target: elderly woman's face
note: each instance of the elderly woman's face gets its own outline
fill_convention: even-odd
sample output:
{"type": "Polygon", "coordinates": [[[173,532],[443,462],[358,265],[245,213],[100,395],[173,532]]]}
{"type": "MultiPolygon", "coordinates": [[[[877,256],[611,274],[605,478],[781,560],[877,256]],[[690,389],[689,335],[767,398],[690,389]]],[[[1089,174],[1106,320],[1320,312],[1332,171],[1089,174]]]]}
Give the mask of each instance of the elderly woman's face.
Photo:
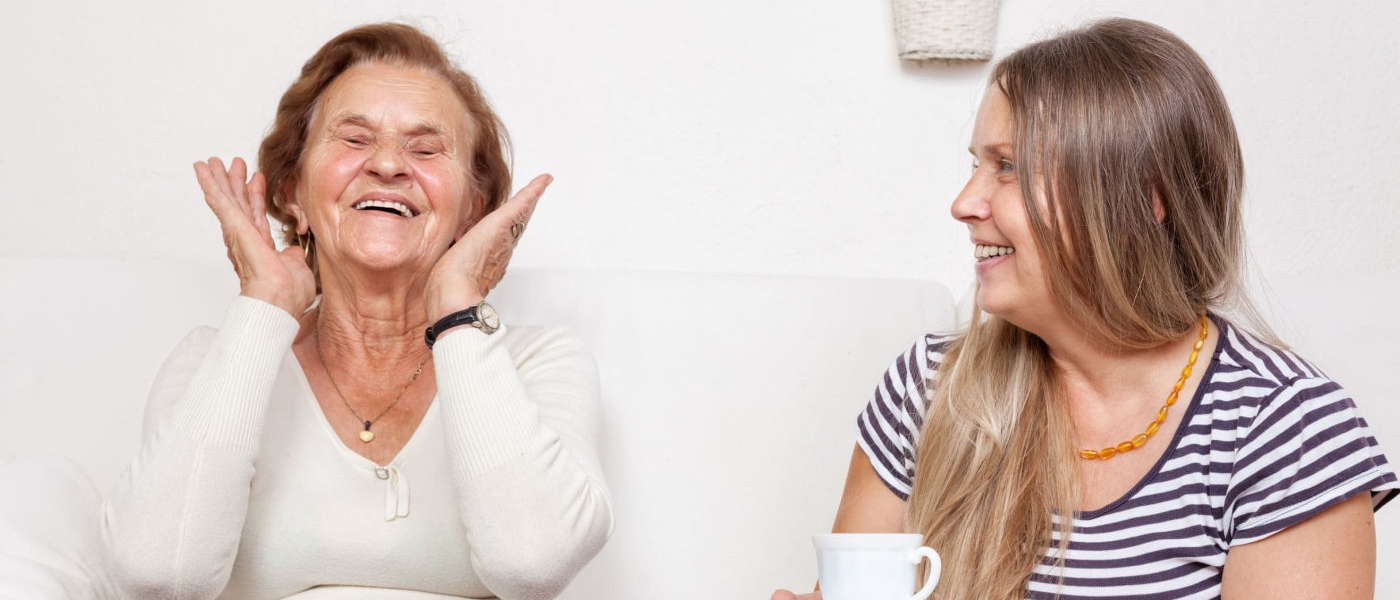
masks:
{"type": "Polygon", "coordinates": [[[468,162],[471,131],[465,108],[447,82],[426,70],[380,63],[372,63],[353,67],[338,77],[324,92],[308,132],[307,144],[289,208],[298,219],[300,229],[308,225],[316,237],[318,253],[324,265],[335,269],[347,262],[376,271],[405,268],[426,272],[454,239],[479,217],[470,182],[468,162]]]}

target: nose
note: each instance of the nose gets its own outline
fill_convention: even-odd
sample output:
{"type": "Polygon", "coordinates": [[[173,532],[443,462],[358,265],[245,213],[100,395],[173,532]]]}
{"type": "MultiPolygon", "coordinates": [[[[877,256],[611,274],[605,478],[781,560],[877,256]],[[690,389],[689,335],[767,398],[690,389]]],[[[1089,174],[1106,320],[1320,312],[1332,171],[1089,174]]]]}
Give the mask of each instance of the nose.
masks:
{"type": "Polygon", "coordinates": [[[379,143],[374,146],[374,151],[365,163],[365,170],[374,177],[383,181],[390,182],[408,179],[409,175],[408,165],[404,155],[404,149],[389,143],[379,143]]]}
{"type": "Polygon", "coordinates": [[[990,217],[990,204],[988,200],[989,187],[975,171],[951,205],[951,214],[957,220],[967,224],[986,219],[990,217]]]}

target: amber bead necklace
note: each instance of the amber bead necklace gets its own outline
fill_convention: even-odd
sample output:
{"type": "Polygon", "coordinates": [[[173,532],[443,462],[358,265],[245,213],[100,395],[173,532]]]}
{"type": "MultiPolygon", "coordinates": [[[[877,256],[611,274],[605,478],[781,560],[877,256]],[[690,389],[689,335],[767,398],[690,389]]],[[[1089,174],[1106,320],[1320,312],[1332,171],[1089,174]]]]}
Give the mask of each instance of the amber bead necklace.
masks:
{"type": "Polygon", "coordinates": [[[1169,409],[1178,401],[1180,393],[1189,377],[1208,336],[1209,331],[1208,320],[1205,314],[1199,316],[1200,336],[1194,345],[1188,361],[1173,389],[1168,395],[1164,404],[1159,410],[1154,421],[1148,425],[1145,431],[1124,442],[1098,450],[1082,449],[1078,452],[1082,458],[1106,460],[1120,454],[1132,451],[1144,445],[1151,436],[1155,434],[1166,419],[1169,409]]]}

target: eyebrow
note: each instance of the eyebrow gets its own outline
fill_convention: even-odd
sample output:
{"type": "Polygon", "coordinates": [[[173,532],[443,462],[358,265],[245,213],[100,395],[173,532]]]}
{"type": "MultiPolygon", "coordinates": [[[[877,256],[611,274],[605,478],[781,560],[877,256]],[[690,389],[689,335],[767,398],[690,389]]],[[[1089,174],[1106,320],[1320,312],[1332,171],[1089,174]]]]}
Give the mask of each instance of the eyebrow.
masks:
{"type": "MultiPolygon", "coordinates": [[[[417,137],[427,135],[435,135],[440,136],[444,135],[444,130],[436,124],[425,122],[416,125],[411,129],[406,132],[406,137],[417,137]]],[[[331,128],[344,126],[348,125],[368,128],[372,128],[370,121],[366,116],[358,114],[349,114],[338,119],[331,124],[331,128]]]]}
{"type": "Polygon", "coordinates": [[[355,126],[360,126],[368,128],[370,125],[369,121],[365,116],[357,114],[351,114],[340,117],[330,124],[331,127],[339,127],[348,125],[355,126]]]}
{"type": "MultiPolygon", "coordinates": [[[[982,146],[980,150],[984,154],[997,154],[1005,156],[1011,156],[1011,143],[1002,143],[1000,144],[990,144],[982,146]]],[[[976,148],[969,146],[967,151],[975,156],[979,154],[976,148]]]]}

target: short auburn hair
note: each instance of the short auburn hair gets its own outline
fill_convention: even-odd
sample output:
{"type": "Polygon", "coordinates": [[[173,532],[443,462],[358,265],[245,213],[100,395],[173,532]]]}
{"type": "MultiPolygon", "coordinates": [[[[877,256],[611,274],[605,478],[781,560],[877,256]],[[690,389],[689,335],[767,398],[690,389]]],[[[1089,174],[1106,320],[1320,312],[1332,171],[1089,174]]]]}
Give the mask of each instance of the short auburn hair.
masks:
{"type": "Polygon", "coordinates": [[[287,244],[300,245],[294,226],[295,220],[286,210],[286,188],[299,174],[311,123],[322,96],[335,79],[350,68],[367,63],[379,62],[420,68],[437,75],[447,82],[465,106],[471,127],[469,178],[487,213],[504,203],[511,187],[510,146],[506,129],[494,112],[475,79],[452,62],[437,41],[413,26],[397,23],[379,23],[357,27],[344,32],[324,44],[304,65],[298,78],[281,96],[272,128],[262,141],[258,154],[258,168],[266,177],[267,213],[288,227],[283,236],[287,244]]]}

